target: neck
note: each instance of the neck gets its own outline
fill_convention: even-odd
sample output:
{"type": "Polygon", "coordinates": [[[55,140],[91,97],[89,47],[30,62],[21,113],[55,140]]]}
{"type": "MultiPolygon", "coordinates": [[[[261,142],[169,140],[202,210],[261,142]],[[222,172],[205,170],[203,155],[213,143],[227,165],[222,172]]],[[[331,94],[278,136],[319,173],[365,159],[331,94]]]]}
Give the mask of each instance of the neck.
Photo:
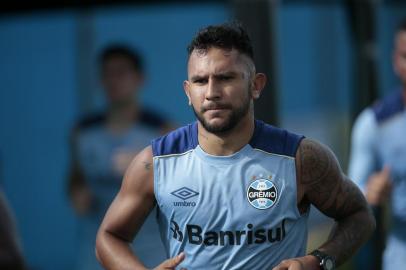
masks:
{"type": "Polygon", "coordinates": [[[198,126],[198,139],[200,147],[207,153],[213,155],[219,156],[223,156],[230,155],[235,153],[248,144],[253,134],[255,126],[253,113],[248,113],[233,129],[225,133],[217,134],[211,133],[204,129],[204,128],[199,121],[198,126]]]}
{"type": "Polygon", "coordinates": [[[138,108],[137,104],[133,101],[123,104],[112,104],[109,109],[108,113],[107,122],[108,128],[114,131],[120,132],[132,126],[138,114],[138,108]]]}

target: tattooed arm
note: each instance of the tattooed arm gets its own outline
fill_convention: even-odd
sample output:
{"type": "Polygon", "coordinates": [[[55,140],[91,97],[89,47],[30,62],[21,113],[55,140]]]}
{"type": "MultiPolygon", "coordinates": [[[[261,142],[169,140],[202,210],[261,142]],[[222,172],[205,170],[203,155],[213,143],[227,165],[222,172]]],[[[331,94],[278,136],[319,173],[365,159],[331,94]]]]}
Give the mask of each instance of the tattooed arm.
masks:
{"type": "Polygon", "coordinates": [[[304,139],[300,146],[297,155],[297,170],[298,174],[299,188],[303,193],[302,197],[300,201],[305,202],[309,202],[326,215],[335,219],[336,223],[328,239],[319,249],[321,251],[335,257],[338,266],[351,257],[360,246],[369,238],[375,227],[375,221],[372,215],[365,199],[362,193],[354,183],[344,175],[334,154],[326,147],[316,142],[304,139]]]}
{"type": "MultiPolygon", "coordinates": [[[[153,188],[153,173],[152,152],[151,147],[147,147],[139,154],[135,157],[127,171],[120,190],[118,194],[109,208],[99,229],[96,241],[96,256],[105,268],[111,270],[115,269],[126,270],[130,270],[147,269],[130,249],[130,244],[138,231],[153,208],[155,203],[153,188]]],[[[184,259],[184,255],[183,254],[167,260],[155,269],[174,269],[184,259]]]]}
{"type": "MultiPolygon", "coordinates": [[[[375,226],[375,220],[371,214],[366,201],[363,195],[356,185],[344,175],[334,154],[327,147],[308,139],[304,139],[301,143],[296,155],[296,164],[299,208],[302,212],[312,204],[327,216],[335,219],[336,223],[327,241],[317,249],[335,258],[337,266],[340,265],[352,256],[355,252],[369,237],[373,231],[375,226]]],[[[307,256],[283,262],[288,267],[284,267],[282,263],[274,269],[287,269],[293,264],[298,264],[297,268],[290,268],[289,269],[319,269],[317,261],[314,256],[307,256]]]]}

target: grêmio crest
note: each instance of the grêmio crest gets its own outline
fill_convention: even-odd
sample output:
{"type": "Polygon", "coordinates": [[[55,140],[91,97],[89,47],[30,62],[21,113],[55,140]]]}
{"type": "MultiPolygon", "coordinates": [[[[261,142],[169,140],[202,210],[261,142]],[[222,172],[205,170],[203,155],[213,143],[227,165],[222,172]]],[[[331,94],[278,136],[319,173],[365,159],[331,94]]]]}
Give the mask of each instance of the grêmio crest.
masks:
{"type": "Polygon", "coordinates": [[[247,198],[249,202],[254,208],[262,210],[268,209],[272,207],[276,202],[278,198],[278,191],[276,186],[270,179],[262,178],[262,177],[254,180],[248,187],[247,190],[247,198]]]}

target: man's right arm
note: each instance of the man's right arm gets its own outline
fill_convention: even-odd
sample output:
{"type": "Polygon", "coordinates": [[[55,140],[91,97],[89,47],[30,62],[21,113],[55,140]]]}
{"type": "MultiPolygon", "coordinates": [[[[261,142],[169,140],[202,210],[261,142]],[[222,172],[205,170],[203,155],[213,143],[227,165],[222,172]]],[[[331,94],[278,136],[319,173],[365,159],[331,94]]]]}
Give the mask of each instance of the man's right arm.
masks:
{"type": "Polygon", "coordinates": [[[364,193],[365,193],[368,178],[376,169],[376,162],[374,146],[375,139],[376,125],[372,110],[366,109],[358,116],[353,126],[351,136],[351,149],[348,172],[349,178],[353,180],[364,193]]]}
{"type": "MultiPolygon", "coordinates": [[[[120,190],[110,207],[99,229],[96,241],[96,254],[98,259],[106,269],[135,270],[142,269],[146,269],[142,263],[130,249],[130,244],[138,231],[154,206],[155,202],[153,183],[153,169],[152,152],[151,147],[147,147],[135,157],[128,169],[125,176],[120,190]]],[[[181,254],[171,259],[167,260],[155,269],[174,269],[185,257],[181,254]]]]}
{"type": "Polygon", "coordinates": [[[390,174],[390,167],[378,168],[376,153],[376,140],[377,126],[374,114],[371,109],[366,109],[360,114],[355,123],[352,131],[351,146],[351,151],[348,175],[359,187],[363,192],[369,204],[374,205],[379,205],[385,202],[389,195],[391,187],[390,174]]]}
{"type": "Polygon", "coordinates": [[[67,189],[68,189],[68,195],[76,212],[80,215],[84,215],[88,213],[91,207],[92,203],[92,197],[91,192],[85,180],[82,169],[80,168],[78,154],[78,135],[79,131],[76,127],[72,133],[70,139],[70,152],[71,150],[70,164],[67,189]]]}

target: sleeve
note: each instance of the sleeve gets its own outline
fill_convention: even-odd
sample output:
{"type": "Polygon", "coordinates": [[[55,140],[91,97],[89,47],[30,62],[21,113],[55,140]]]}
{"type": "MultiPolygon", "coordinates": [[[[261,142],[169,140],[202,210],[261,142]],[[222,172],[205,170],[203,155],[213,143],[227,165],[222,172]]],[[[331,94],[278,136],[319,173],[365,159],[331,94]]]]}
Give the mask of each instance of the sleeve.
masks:
{"type": "Polygon", "coordinates": [[[378,128],[373,111],[368,108],[359,115],[354,124],[351,137],[351,149],[348,173],[348,175],[353,182],[365,193],[366,184],[369,176],[377,170],[376,140],[378,128]]]}

